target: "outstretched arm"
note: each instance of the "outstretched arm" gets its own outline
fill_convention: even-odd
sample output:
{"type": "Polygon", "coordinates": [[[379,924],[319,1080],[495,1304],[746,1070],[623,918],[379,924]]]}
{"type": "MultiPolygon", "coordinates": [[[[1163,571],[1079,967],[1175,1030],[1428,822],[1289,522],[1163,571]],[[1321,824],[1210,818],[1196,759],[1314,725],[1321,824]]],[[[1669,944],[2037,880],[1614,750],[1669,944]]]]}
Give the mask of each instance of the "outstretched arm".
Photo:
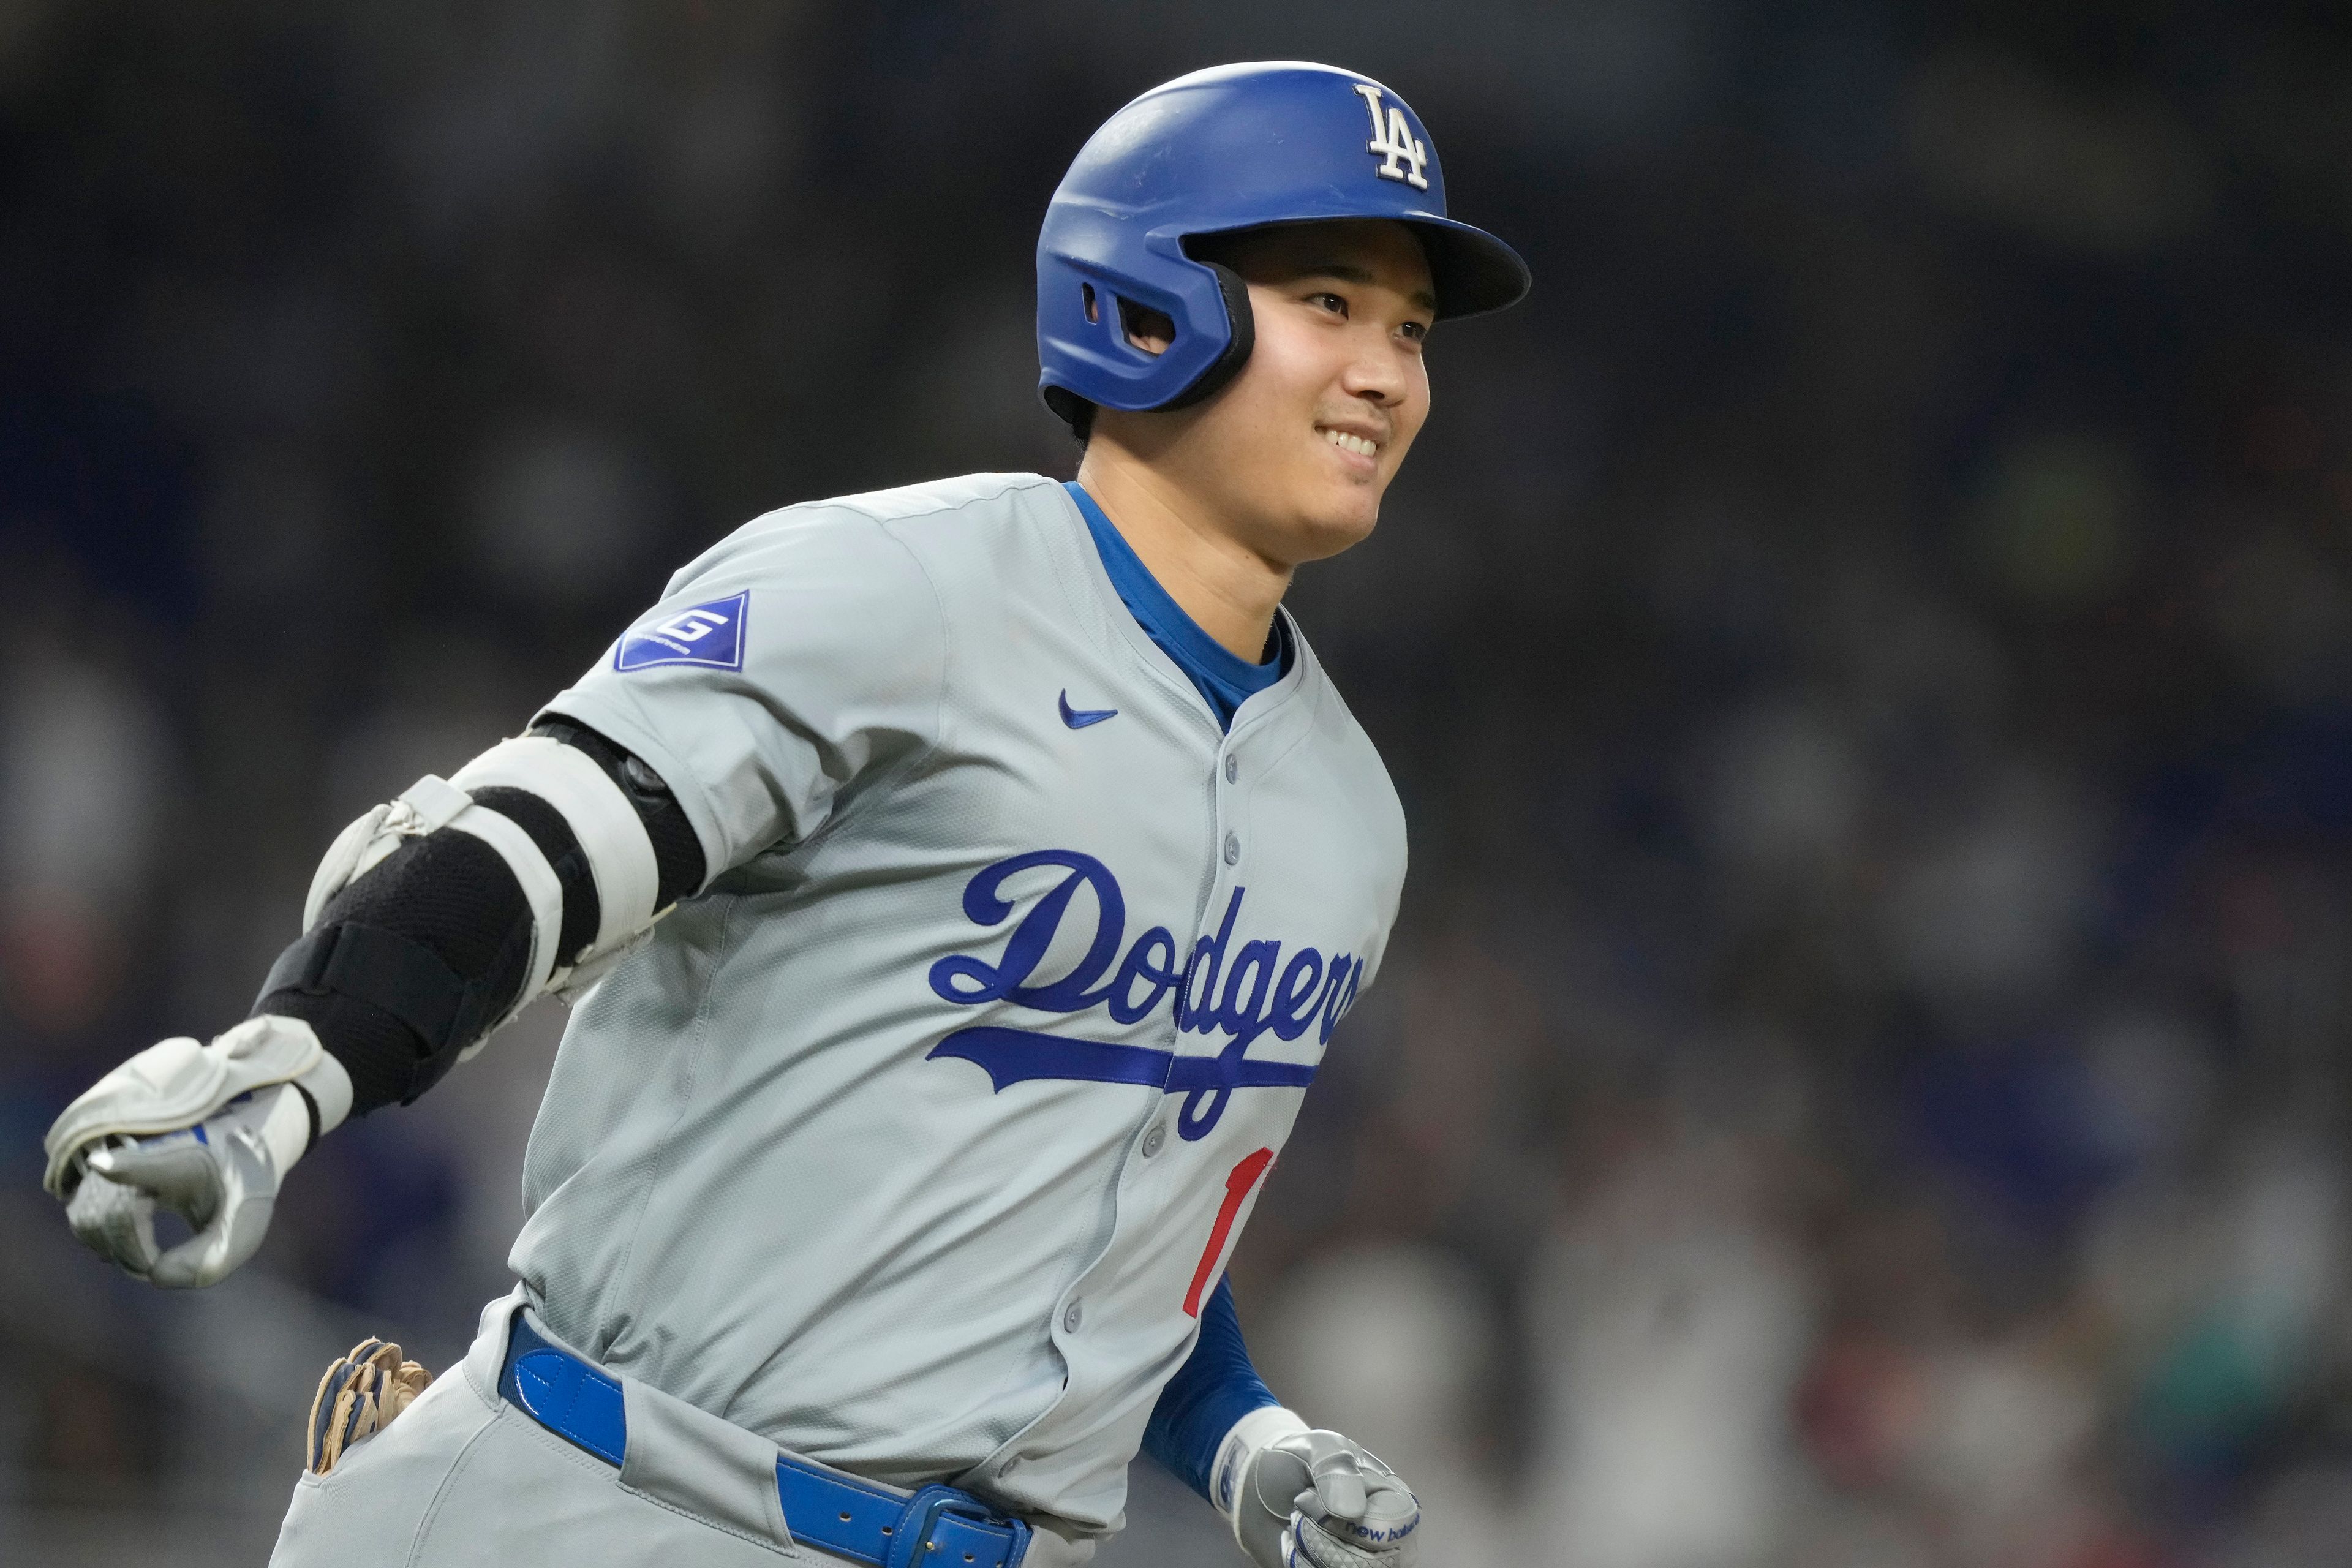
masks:
{"type": "Polygon", "coordinates": [[[706,880],[705,858],[692,827],[658,776],[587,727],[551,715],[524,737],[500,743],[446,782],[431,776],[349,826],[330,849],[307,900],[303,935],[275,963],[248,1019],[206,1046],[182,1037],[142,1051],[69,1106],[48,1132],[47,1181],[81,1239],[130,1272],[162,1286],[205,1286],[226,1276],[259,1247],[281,1178],[317,1139],[349,1115],[414,1100],[541,993],[581,987],[625,957],[663,912],[706,880]],[[182,1214],[196,1234],[166,1252],[153,1239],[156,1207],[182,1214]]]}
{"type": "Polygon", "coordinates": [[[934,586],[908,546],[864,510],[821,506],[788,509],[745,525],[671,579],[663,599],[551,706],[530,734],[500,743],[446,781],[430,776],[343,830],[319,868],[297,940],[274,966],[249,1018],[207,1045],[184,1037],[143,1051],[69,1107],[48,1132],[47,1184],[89,1245],[157,1285],[207,1285],[236,1267],[257,1247],[280,1178],[315,1138],[349,1114],[415,1099],[537,995],[578,990],[625,957],[661,912],[723,871],[817,830],[865,774],[904,765],[935,744],[945,689],[946,628],[934,586]],[[159,1255],[151,1226],[158,1204],[188,1216],[198,1236],[159,1255]]]}
{"type": "Polygon", "coordinates": [[[1144,1449],[1224,1514],[1244,1552],[1261,1568],[1410,1568],[1417,1552],[1418,1501],[1397,1476],[1369,1452],[1337,1433],[1311,1428],[1302,1417],[1281,1405],[1256,1371],[1244,1343],[1229,1280],[1222,1279],[1202,1311],[1199,1333],[1192,1354],[1162,1391],[1144,1434],[1144,1449]]]}

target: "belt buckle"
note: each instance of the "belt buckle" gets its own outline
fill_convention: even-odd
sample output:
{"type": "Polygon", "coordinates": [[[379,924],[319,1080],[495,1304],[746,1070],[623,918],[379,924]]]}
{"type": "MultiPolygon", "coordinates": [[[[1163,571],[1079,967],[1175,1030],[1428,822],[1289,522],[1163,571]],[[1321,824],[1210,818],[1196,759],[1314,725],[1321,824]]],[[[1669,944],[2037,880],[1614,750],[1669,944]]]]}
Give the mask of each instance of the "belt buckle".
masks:
{"type": "Polygon", "coordinates": [[[1023,1521],[1001,1517],[976,1498],[955,1488],[933,1484],[920,1489],[908,1502],[885,1568],[967,1568],[963,1563],[945,1560],[931,1537],[942,1519],[954,1518],[1003,1531],[1007,1538],[1008,1553],[1002,1561],[1003,1568],[1015,1568],[1024,1555],[1029,1529],[1023,1521]]]}

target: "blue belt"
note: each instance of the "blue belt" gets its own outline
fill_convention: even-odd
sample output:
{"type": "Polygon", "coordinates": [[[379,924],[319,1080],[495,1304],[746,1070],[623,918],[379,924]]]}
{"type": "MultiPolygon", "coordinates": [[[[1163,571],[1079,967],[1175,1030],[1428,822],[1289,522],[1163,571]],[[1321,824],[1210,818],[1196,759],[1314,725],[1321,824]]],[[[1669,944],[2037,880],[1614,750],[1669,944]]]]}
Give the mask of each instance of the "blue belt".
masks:
{"type": "MultiPolygon", "coordinates": [[[[1031,1528],[1022,1521],[1005,1518],[959,1489],[931,1484],[908,1497],[781,1452],[777,1461],[777,1485],[786,1526],[795,1540],[877,1568],[1017,1568],[1025,1552],[1031,1528]]],[[[503,1397],[551,1431],[617,1468],[627,1449],[623,1388],[617,1380],[545,1340],[516,1311],[499,1387],[503,1397]]]]}

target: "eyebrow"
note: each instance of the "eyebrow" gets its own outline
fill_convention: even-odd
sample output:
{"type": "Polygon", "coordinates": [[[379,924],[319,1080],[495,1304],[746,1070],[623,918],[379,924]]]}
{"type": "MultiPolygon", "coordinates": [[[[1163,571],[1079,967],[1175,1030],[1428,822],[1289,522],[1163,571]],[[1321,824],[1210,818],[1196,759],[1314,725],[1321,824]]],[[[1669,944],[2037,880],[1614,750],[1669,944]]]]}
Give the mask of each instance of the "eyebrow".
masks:
{"type": "MultiPolygon", "coordinates": [[[[1336,261],[1318,261],[1306,264],[1297,268],[1293,275],[1293,281],[1323,277],[1363,286],[1372,286],[1377,280],[1370,269],[1353,264],[1336,261]]],[[[1419,289],[1409,295],[1409,302],[1435,314],[1437,302],[1433,291],[1419,289]]]]}

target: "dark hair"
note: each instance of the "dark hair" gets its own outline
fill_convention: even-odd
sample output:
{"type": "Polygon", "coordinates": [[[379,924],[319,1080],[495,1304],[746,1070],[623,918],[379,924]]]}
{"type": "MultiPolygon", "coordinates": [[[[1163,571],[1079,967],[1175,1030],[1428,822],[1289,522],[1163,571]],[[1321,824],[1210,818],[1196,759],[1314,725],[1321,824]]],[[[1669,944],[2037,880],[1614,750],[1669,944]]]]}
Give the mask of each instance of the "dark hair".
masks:
{"type": "Polygon", "coordinates": [[[1044,390],[1043,397],[1050,410],[1067,424],[1081,450],[1085,448],[1089,440],[1097,405],[1063,387],[1050,386],[1044,390]]]}

